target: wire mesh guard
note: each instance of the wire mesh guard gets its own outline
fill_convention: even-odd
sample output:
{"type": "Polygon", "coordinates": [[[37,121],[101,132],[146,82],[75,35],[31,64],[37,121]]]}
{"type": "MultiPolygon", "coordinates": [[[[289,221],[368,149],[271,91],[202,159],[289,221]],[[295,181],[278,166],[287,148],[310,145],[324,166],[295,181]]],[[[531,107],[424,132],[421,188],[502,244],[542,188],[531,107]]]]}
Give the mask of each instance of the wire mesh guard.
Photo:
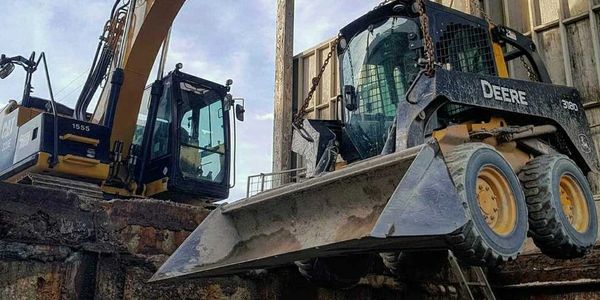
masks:
{"type": "MultiPolygon", "coordinates": [[[[456,71],[492,75],[496,75],[495,63],[494,63],[490,37],[486,28],[479,27],[467,24],[448,23],[436,44],[436,61],[441,64],[450,66],[451,69],[456,71]]],[[[447,114],[451,116],[457,115],[469,110],[471,108],[461,105],[455,105],[451,104],[446,106],[447,114]]]]}
{"type": "Polygon", "coordinates": [[[489,34],[486,28],[465,24],[449,23],[445,28],[439,40],[436,44],[436,62],[444,64],[449,64],[453,70],[464,72],[492,75],[496,75],[495,67],[489,34]]]}
{"type": "Polygon", "coordinates": [[[302,168],[298,169],[287,170],[280,172],[268,173],[264,173],[253,175],[248,177],[247,186],[247,193],[246,197],[250,197],[262,192],[276,188],[280,187],[287,184],[299,182],[306,178],[306,168],[302,168]]]}

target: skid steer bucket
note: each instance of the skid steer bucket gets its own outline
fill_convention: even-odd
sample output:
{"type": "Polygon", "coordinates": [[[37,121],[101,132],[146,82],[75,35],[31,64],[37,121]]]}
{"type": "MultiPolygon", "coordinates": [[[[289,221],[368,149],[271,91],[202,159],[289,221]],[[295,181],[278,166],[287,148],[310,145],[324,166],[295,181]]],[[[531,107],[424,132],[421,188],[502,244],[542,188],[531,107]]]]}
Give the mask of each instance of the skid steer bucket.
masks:
{"type": "Polygon", "coordinates": [[[431,143],[391,154],[377,157],[350,165],[345,168],[298,183],[274,189],[240,201],[224,205],[213,211],[164,264],[150,280],[155,281],[181,277],[194,277],[219,276],[284,265],[302,259],[358,253],[387,251],[397,249],[446,248],[444,236],[464,226],[467,221],[463,207],[436,143],[431,143]]]}

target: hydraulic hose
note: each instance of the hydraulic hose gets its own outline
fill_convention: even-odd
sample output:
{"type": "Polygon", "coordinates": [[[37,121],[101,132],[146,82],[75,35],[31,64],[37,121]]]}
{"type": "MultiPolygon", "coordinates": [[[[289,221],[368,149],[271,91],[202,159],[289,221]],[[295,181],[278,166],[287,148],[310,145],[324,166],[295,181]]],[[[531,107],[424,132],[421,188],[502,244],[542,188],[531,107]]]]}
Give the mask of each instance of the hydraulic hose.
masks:
{"type": "Polygon", "coordinates": [[[85,83],[75,106],[74,117],[79,120],[87,121],[87,109],[102,82],[106,77],[116,52],[116,49],[122,37],[123,20],[127,13],[127,7],[130,2],[121,0],[116,0],[111,11],[110,19],[106,24],[95,54],[91,68],[85,83]],[[123,1],[123,5],[118,6],[123,1]]]}

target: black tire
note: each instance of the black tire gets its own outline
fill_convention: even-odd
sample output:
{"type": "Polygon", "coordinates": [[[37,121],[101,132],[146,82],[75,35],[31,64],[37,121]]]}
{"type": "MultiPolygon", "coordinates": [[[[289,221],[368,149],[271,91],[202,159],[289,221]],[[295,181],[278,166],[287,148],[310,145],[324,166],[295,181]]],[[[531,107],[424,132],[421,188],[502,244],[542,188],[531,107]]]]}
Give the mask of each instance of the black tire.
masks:
{"type": "Polygon", "coordinates": [[[370,256],[362,255],[353,255],[353,256],[318,258],[299,261],[295,262],[301,275],[314,284],[321,287],[340,289],[347,289],[356,285],[369,271],[372,261],[370,256]]]}
{"type": "Polygon", "coordinates": [[[596,209],[592,192],[586,177],[574,161],[563,155],[544,155],[536,158],[528,163],[519,174],[525,192],[529,213],[529,222],[530,234],[537,247],[545,254],[551,257],[564,259],[581,257],[596,243],[598,227],[596,209]],[[560,180],[563,175],[570,175],[576,181],[584,195],[589,218],[588,227],[582,232],[577,231],[571,224],[561,206],[560,193],[560,180]]]}
{"type": "Polygon", "coordinates": [[[516,259],[527,236],[528,227],[527,216],[527,209],[524,195],[518,178],[509,164],[500,153],[490,146],[482,143],[469,143],[458,146],[445,156],[448,168],[459,195],[462,199],[468,221],[466,225],[447,237],[448,246],[461,261],[468,264],[493,267],[505,261],[516,259]],[[477,199],[476,188],[477,178],[484,167],[492,167],[506,179],[515,201],[515,222],[512,231],[504,235],[497,234],[486,222],[479,206],[477,199]]]}

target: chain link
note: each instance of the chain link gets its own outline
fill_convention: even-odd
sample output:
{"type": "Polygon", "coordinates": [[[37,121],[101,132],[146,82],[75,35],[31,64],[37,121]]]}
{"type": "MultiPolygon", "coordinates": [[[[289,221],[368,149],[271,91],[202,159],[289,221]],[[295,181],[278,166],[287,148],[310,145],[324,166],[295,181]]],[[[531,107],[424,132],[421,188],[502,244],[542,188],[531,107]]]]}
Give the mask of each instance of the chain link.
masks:
{"type": "Polygon", "coordinates": [[[528,78],[532,81],[539,81],[539,79],[536,73],[532,68],[526,61],[523,55],[522,57],[521,55],[520,59],[524,67],[527,71],[528,75],[528,78]]]}
{"type": "Polygon", "coordinates": [[[431,36],[429,29],[429,19],[425,10],[425,6],[423,0],[417,0],[415,3],[419,16],[421,24],[421,28],[423,33],[424,44],[425,60],[426,58],[424,74],[431,78],[435,72],[435,59],[433,38],[431,36]]]}
{"type": "Polygon", "coordinates": [[[302,124],[307,114],[307,109],[313,96],[316,91],[324,73],[333,55],[336,51],[338,45],[341,38],[341,36],[339,36],[332,41],[329,53],[323,63],[319,72],[316,77],[313,78],[311,87],[302,105],[294,117],[293,122],[294,125],[300,128],[302,127],[302,124]]]}

